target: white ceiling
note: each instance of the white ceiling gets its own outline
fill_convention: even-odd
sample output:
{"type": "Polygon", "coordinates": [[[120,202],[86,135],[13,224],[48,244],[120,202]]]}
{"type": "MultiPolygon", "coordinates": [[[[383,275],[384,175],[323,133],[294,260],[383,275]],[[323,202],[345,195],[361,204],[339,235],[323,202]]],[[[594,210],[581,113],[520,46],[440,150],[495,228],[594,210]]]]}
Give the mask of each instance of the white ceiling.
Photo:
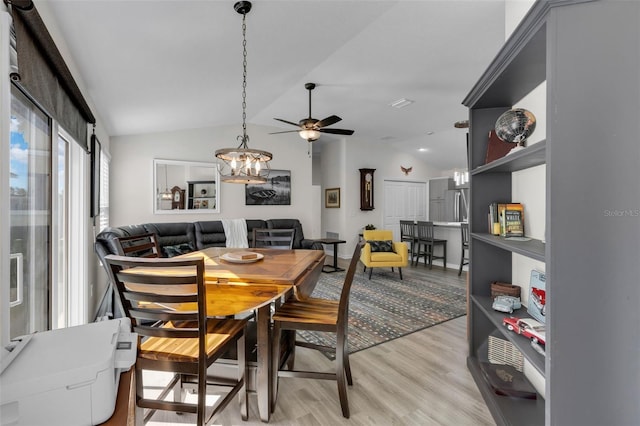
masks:
{"type": "MultiPolygon", "coordinates": [[[[353,137],[363,138],[373,144],[382,143],[423,158],[429,164],[442,170],[465,166],[466,130],[454,129],[453,122],[468,118],[461,101],[504,42],[504,0],[338,1],[316,0],[283,1],[259,0],[247,16],[248,83],[247,88],[247,121],[252,124],[273,126],[273,131],[296,129],[273,119],[277,117],[295,122],[308,116],[308,96],[303,83],[312,82],[318,84],[313,93],[313,118],[321,119],[335,113],[344,120],[329,127],[355,130],[353,137]],[[388,104],[403,97],[416,102],[403,109],[393,109],[388,104]]],[[[45,19],[54,20],[99,116],[111,136],[158,132],[238,123],[240,134],[242,75],[242,16],[233,10],[234,1],[145,0],[39,0],[35,6],[45,9],[45,19]]],[[[316,144],[329,143],[336,137],[324,134],[316,144]]],[[[280,136],[274,134],[271,143],[276,144],[280,136]]]]}

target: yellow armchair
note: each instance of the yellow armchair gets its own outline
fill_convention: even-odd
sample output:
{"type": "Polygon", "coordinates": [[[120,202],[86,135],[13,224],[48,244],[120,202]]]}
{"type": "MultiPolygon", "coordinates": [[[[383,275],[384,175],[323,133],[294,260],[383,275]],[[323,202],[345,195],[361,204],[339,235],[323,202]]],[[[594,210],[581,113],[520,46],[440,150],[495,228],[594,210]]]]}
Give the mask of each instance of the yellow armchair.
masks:
{"type": "Polygon", "coordinates": [[[363,237],[365,244],[362,250],[360,259],[364,266],[364,272],[369,267],[369,279],[371,279],[372,269],[378,267],[391,267],[393,272],[393,267],[398,267],[400,278],[402,280],[402,272],[401,268],[408,266],[408,245],[404,242],[392,242],[393,236],[392,230],[363,230],[363,237]],[[372,250],[372,241],[391,241],[391,247],[387,244],[379,244],[373,243],[374,247],[376,245],[380,246],[379,249],[386,250],[392,247],[392,251],[376,251],[376,247],[372,250]]]}

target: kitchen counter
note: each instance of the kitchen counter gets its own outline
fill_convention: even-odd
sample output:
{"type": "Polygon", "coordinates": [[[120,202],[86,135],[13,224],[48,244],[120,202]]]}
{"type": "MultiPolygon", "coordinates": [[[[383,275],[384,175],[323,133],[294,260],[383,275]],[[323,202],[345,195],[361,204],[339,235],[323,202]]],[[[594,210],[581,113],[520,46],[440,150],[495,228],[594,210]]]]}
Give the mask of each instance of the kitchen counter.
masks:
{"type": "Polygon", "coordinates": [[[467,222],[444,222],[434,221],[434,226],[439,227],[445,227],[460,228],[461,224],[467,222]]]}
{"type": "MultiPolygon", "coordinates": [[[[462,222],[434,222],[434,237],[440,239],[447,239],[447,268],[453,269],[457,270],[459,268],[462,251],[462,240],[460,227],[462,222]]],[[[438,259],[433,264],[441,264],[442,260],[438,259]]],[[[462,269],[467,271],[467,265],[462,269]]]]}

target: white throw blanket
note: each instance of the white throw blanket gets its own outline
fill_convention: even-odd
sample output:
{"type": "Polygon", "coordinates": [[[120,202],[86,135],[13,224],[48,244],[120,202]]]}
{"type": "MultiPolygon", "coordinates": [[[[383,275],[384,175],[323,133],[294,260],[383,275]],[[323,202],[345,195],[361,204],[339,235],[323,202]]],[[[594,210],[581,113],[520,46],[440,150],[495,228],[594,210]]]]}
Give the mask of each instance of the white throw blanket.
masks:
{"type": "Polygon", "coordinates": [[[247,227],[245,219],[222,219],[222,222],[225,233],[226,239],[226,247],[235,248],[248,248],[247,227]]]}

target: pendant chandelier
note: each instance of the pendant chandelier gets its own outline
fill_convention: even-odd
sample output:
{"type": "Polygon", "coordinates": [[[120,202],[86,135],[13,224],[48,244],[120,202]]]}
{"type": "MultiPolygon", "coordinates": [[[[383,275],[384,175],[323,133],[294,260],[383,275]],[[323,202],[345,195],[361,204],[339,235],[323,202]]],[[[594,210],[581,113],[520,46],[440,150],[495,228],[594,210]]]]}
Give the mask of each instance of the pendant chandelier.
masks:
{"type": "Polygon", "coordinates": [[[248,147],[249,137],[246,130],[246,86],[247,64],[246,35],[246,15],[251,9],[252,4],[248,1],[240,1],[234,4],[234,10],[242,15],[243,53],[242,115],[242,128],[243,134],[238,136],[237,139],[240,143],[237,148],[224,148],[216,151],[215,155],[218,160],[218,167],[220,174],[221,181],[226,183],[255,184],[265,183],[270,171],[269,162],[273,157],[271,153],[266,151],[251,149],[248,147]]]}

